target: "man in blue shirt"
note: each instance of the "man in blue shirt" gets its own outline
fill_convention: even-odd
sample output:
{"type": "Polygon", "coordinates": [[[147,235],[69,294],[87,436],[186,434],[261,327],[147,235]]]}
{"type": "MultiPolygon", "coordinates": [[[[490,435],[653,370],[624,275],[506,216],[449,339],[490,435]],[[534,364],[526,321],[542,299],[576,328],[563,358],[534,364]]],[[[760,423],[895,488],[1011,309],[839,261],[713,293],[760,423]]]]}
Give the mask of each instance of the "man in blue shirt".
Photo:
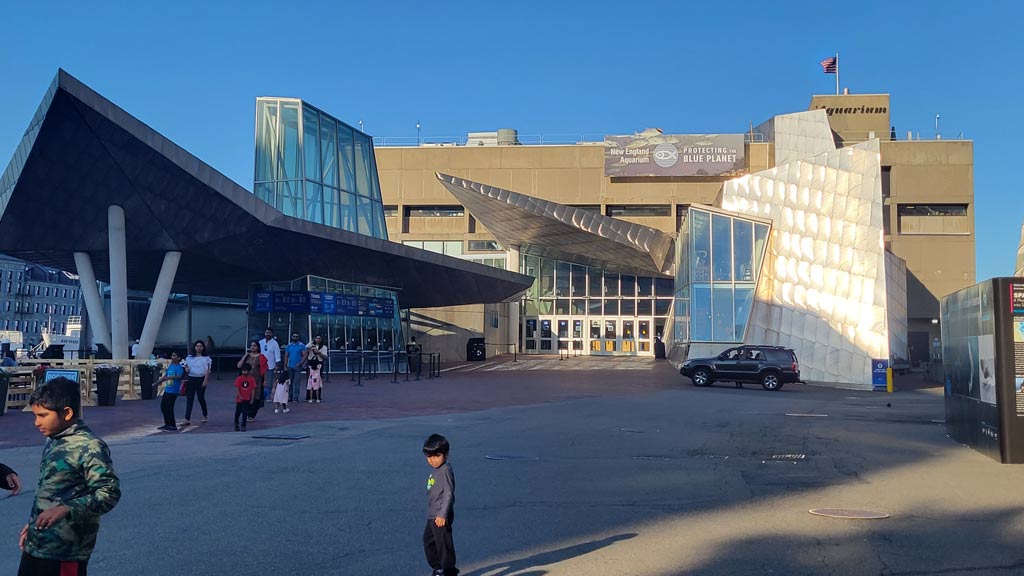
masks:
{"type": "Polygon", "coordinates": [[[285,364],[287,368],[290,380],[289,401],[293,403],[299,401],[301,371],[306,360],[307,348],[305,344],[300,341],[300,334],[294,331],[291,336],[291,342],[286,346],[285,353],[285,364]]]}
{"type": "Polygon", "coordinates": [[[7,351],[4,355],[2,362],[0,362],[0,367],[13,367],[18,365],[15,359],[14,352],[12,351],[7,351]]]}

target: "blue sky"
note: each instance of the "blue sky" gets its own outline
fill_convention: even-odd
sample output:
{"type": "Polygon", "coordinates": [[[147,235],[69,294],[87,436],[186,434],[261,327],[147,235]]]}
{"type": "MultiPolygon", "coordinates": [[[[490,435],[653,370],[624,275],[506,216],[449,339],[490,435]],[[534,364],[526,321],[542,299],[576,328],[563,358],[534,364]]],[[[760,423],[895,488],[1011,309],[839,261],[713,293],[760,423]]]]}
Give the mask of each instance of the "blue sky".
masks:
{"type": "Polygon", "coordinates": [[[822,74],[817,62],[839,50],[842,84],[855,92],[891,92],[892,120],[900,136],[909,130],[933,137],[936,112],[947,137],[962,132],[974,141],[978,279],[1011,274],[1024,211],[1019,186],[1017,142],[1024,133],[1018,103],[1024,90],[1018,24],[1024,16],[1023,2],[872,1],[842,4],[814,2],[391,2],[5,2],[0,8],[0,164],[5,166],[59,66],[247,188],[252,180],[254,97],[265,95],[301,97],[375,136],[415,136],[418,119],[424,136],[454,136],[512,126],[522,134],[583,134],[626,133],[652,126],[676,133],[741,132],[774,114],[805,110],[811,94],[834,92],[834,77],[822,74]]]}

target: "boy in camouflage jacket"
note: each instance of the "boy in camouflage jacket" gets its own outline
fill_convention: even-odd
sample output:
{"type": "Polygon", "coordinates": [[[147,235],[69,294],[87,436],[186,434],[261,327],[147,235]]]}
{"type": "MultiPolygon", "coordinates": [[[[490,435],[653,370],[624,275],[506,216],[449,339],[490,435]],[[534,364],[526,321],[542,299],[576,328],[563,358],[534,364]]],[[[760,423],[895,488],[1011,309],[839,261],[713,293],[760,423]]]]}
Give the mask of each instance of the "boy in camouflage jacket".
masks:
{"type": "Polygon", "coordinates": [[[80,419],[81,407],[79,384],[64,378],[57,378],[45,384],[35,391],[30,400],[36,426],[47,439],[42,456],[39,482],[29,522],[22,530],[19,544],[23,552],[18,576],[86,576],[86,568],[96,542],[100,515],[109,511],[118,503],[120,496],[119,478],[114,474],[108,446],[90,431],[80,419]]]}

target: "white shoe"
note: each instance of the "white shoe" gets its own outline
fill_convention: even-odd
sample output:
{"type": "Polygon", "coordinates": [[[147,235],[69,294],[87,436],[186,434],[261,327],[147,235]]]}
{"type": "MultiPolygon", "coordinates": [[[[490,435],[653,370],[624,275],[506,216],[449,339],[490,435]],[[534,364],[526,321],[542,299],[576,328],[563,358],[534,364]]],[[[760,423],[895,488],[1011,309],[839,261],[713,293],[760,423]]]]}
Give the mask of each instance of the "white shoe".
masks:
{"type": "Polygon", "coordinates": [[[275,407],[274,413],[276,414],[280,413],[280,410],[276,408],[275,407]]]}
{"type": "Polygon", "coordinates": [[[321,401],[322,400],[318,399],[314,402],[319,403],[321,403],[321,401]]]}
{"type": "Polygon", "coordinates": [[[307,400],[307,403],[311,403],[315,402],[311,399],[307,400]]]}
{"type": "Polygon", "coordinates": [[[289,413],[290,411],[290,409],[286,408],[282,411],[285,413],[289,413]]]}

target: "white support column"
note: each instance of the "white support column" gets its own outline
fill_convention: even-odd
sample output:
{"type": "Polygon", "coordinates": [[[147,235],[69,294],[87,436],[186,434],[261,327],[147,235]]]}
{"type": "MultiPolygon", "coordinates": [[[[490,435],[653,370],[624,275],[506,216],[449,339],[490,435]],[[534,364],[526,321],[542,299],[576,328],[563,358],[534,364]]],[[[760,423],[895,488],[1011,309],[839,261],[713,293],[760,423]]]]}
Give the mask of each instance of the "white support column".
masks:
{"type": "Polygon", "coordinates": [[[113,205],[108,207],[108,228],[111,304],[111,328],[112,344],[111,351],[114,359],[129,359],[129,346],[127,300],[127,274],[126,251],[125,216],[122,207],[113,205]]]}
{"type": "Polygon", "coordinates": [[[145,360],[151,355],[164,314],[181,256],[180,252],[172,251],[165,254],[163,262],[154,290],[139,343],[137,359],[145,360]]]}
{"type": "Polygon", "coordinates": [[[87,252],[74,252],[74,258],[80,281],[80,285],[88,314],[89,325],[91,329],[95,343],[104,345],[111,350],[111,333],[109,329],[90,256],[87,252]]]}
{"type": "MultiPolygon", "coordinates": [[[[509,303],[508,323],[509,327],[508,330],[507,341],[512,349],[507,352],[518,351],[519,347],[520,321],[520,304],[518,301],[509,303]]],[[[508,253],[507,270],[514,272],[520,272],[520,251],[514,247],[510,247],[508,253]]]]}

